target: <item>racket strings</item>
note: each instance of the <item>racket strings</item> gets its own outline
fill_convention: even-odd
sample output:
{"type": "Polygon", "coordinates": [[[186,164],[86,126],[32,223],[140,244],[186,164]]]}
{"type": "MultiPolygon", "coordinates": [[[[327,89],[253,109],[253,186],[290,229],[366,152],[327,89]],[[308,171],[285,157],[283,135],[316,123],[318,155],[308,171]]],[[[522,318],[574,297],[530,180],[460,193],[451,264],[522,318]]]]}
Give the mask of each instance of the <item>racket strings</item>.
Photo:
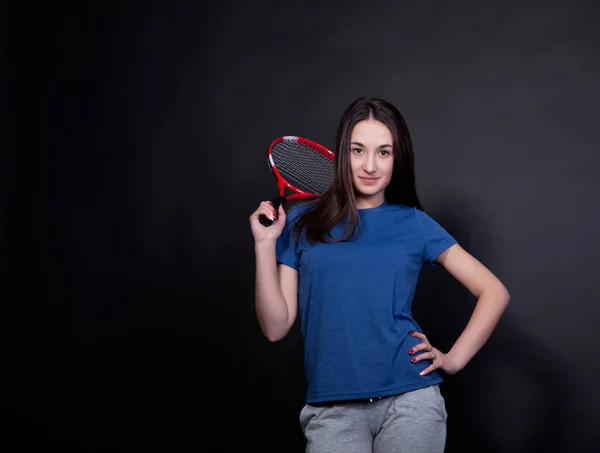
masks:
{"type": "Polygon", "coordinates": [[[330,184],[328,184],[324,181],[315,179],[314,175],[309,178],[305,177],[302,172],[307,172],[312,171],[306,166],[304,170],[299,170],[284,164],[280,163],[279,170],[285,180],[295,187],[305,192],[320,194],[327,190],[330,184]],[[297,171],[300,173],[295,173],[297,171]]]}
{"type": "Polygon", "coordinates": [[[292,185],[305,192],[316,193],[323,193],[323,185],[311,179],[308,179],[301,174],[294,174],[295,169],[287,164],[280,163],[278,169],[283,178],[292,185]]]}
{"type": "Polygon", "coordinates": [[[329,187],[333,180],[333,160],[325,156],[319,152],[299,142],[291,140],[285,140],[276,144],[273,148],[271,152],[274,163],[282,177],[289,183],[304,192],[316,194],[323,194],[329,187]]]}
{"type": "MultiPolygon", "coordinates": [[[[326,180],[320,177],[322,175],[315,175],[308,179],[304,177],[302,172],[299,175],[290,176],[289,182],[293,185],[304,191],[317,194],[321,194],[325,192],[330,186],[332,181],[326,180]]],[[[310,167],[306,167],[303,171],[307,172],[311,171],[310,167]]],[[[322,170],[322,166],[318,168],[312,168],[312,170],[322,170]]]]}

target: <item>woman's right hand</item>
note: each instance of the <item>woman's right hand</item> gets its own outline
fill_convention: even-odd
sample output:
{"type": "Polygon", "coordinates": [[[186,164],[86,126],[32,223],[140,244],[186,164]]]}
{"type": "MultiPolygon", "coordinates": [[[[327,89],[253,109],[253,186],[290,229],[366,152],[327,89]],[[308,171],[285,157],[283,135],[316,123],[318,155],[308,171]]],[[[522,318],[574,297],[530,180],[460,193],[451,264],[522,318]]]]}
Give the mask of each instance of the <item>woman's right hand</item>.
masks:
{"type": "Polygon", "coordinates": [[[278,216],[276,216],[274,207],[270,201],[263,201],[259,206],[257,210],[251,214],[250,219],[251,230],[255,240],[255,243],[259,243],[267,241],[276,241],[280,235],[285,224],[286,216],[285,212],[282,206],[279,205],[278,216]],[[262,213],[273,222],[270,226],[266,227],[259,222],[259,217],[262,213]]]}

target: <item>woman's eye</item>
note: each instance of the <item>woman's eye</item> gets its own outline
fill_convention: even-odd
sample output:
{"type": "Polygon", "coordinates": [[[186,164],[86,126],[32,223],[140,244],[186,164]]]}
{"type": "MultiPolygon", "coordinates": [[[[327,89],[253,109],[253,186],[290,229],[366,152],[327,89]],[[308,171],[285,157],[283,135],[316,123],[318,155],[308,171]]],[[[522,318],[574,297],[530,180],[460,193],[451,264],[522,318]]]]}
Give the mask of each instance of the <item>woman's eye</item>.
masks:
{"type": "Polygon", "coordinates": [[[381,150],[381,155],[386,156],[390,154],[389,151],[385,150],[381,150]]]}
{"type": "Polygon", "coordinates": [[[356,153],[361,153],[362,151],[362,149],[358,148],[353,148],[352,151],[356,153]]]}

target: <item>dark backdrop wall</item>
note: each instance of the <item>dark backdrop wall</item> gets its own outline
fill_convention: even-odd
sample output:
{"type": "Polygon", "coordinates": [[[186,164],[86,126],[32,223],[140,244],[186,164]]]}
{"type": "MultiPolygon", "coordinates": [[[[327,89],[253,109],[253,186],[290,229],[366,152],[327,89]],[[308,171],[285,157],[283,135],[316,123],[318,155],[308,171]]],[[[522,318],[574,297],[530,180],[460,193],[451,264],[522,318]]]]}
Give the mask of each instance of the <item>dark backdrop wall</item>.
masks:
{"type": "MultiPolygon", "coordinates": [[[[262,338],[253,312],[254,256],[248,217],[260,201],[276,195],[265,159],[266,145],[278,135],[302,135],[333,148],[334,131],[343,109],[356,97],[364,94],[387,98],[403,111],[414,138],[419,192],[426,210],[504,281],[512,295],[511,305],[490,341],[466,369],[443,384],[449,415],[448,452],[503,452],[594,451],[599,444],[600,396],[597,391],[600,310],[597,284],[599,167],[597,127],[600,116],[597,4],[591,1],[415,2],[151,2],[88,5],[55,3],[41,8],[19,30],[9,53],[11,99],[23,131],[17,134],[18,153],[8,172],[9,215],[3,227],[9,239],[9,287],[3,303],[5,393],[4,451],[22,451],[37,444],[75,451],[223,451],[302,452],[304,445],[297,421],[305,391],[299,326],[275,345],[262,338]]],[[[435,345],[447,350],[465,325],[475,300],[441,269],[424,268],[414,304],[414,313],[435,345]]]]}

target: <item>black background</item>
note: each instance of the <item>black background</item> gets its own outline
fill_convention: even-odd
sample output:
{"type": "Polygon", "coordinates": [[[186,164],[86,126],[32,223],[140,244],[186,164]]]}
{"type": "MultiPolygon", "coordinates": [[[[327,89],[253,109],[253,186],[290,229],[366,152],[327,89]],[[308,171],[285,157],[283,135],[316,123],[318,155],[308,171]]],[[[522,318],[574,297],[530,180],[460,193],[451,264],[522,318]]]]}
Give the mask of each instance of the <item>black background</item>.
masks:
{"type": "MultiPolygon", "coordinates": [[[[302,452],[305,445],[297,422],[305,391],[301,340],[297,324],[285,340],[272,345],[260,334],[253,310],[254,256],[248,217],[260,201],[277,195],[265,159],[267,143],[279,135],[301,135],[333,148],[334,131],[343,109],[359,95],[383,96],[404,113],[414,139],[419,193],[427,211],[506,283],[513,300],[489,343],[460,374],[447,378],[442,388],[448,406],[448,452],[500,452],[595,451],[599,444],[600,398],[597,391],[599,303],[597,287],[599,160],[597,133],[600,111],[598,5],[593,1],[456,2],[135,2],[72,4],[56,2],[22,11],[18,22],[5,14],[1,98],[4,148],[17,150],[2,157],[2,240],[5,259],[2,298],[3,451],[25,451],[34,446],[59,447],[64,451],[223,451],[302,452]]],[[[436,347],[448,349],[466,323],[475,300],[440,268],[425,268],[422,273],[413,312],[436,347]]]]}

